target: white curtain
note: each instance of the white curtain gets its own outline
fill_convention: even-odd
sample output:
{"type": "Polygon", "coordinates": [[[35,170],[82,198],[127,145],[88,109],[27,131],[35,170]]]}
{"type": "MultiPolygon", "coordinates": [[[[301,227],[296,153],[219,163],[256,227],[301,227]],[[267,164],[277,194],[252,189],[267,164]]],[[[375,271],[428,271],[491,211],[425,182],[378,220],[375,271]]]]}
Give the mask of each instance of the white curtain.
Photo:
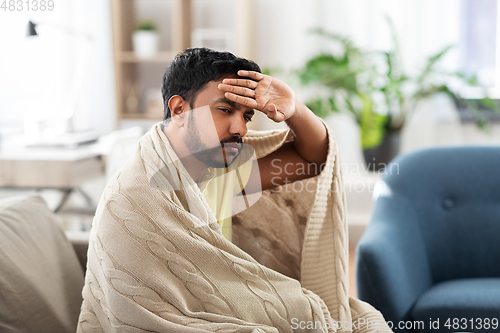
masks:
{"type": "Polygon", "coordinates": [[[66,1],[54,1],[54,9],[50,11],[0,11],[0,132],[23,131],[24,117],[51,117],[63,112],[77,67],[83,62],[88,44],[83,40],[65,32],[65,28],[79,30],[94,35],[90,65],[75,115],[74,124],[76,130],[94,129],[99,133],[107,133],[115,127],[114,84],[110,14],[109,1],[95,0],[68,0],[66,1]],[[26,26],[29,19],[38,24],[37,28],[38,36],[26,38],[26,26]]]}

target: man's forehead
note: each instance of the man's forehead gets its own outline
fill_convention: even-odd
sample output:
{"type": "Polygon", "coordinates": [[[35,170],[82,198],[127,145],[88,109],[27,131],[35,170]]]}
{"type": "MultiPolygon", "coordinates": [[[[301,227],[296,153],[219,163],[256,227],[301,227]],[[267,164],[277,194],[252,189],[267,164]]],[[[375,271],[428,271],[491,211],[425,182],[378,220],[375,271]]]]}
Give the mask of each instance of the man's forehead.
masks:
{"type": "Polygon", "coordinates": [[[235,109],[240,110],[246,113],[254,114],[255,112],[253,108],[247,107],[243,105],[230,100],[225,97],[225,92],[218,89],[218,85],[225,79],[231,78],[234,79],[242,79],[240,78],[248,79],[247,77],[243,77],[235,75],[226,75],[216,80],[208,82],[202,89],[200,89],[195,98],[197,100],[200,95],[204,95],[204,98],[208,98],[210,100],[214,103],[224,103],[229,105],[235,109]]]}

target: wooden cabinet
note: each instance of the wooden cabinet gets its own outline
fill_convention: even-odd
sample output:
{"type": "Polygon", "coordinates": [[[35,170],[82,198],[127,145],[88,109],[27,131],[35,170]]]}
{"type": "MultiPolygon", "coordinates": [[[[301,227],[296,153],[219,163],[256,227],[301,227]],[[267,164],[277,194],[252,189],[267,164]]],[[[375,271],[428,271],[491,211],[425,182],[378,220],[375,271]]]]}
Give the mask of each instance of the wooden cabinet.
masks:
{"type": "MultiPolygon", "coordinates": [[[[210,5],[210,0],[111,0],[112,8],[113,41],[116,93],[117,121],[128,119],[139,119],[162,120],[162,114],[157,105],[160,95],[161,78],[166,67],[178,52],[192,46],[191,40],[192,26],[192,10],[194,5],[201,3],[205,6],[210,5]],[[141,13],[141,6],[148,6],[154,16],[153,21],[159,24],[160,48],[157,54],[149,58],[138,58],[134,53],[132,43],[132,37],[137,21],[144,18],[144,13],[141,13]],[[156,6],[152,10],[150,6],[156,6]]],[[[235,54],[253,59],[253,0],[233,0],[227,11],[227,15],[234,17],[234,28],[235,54]]]]}

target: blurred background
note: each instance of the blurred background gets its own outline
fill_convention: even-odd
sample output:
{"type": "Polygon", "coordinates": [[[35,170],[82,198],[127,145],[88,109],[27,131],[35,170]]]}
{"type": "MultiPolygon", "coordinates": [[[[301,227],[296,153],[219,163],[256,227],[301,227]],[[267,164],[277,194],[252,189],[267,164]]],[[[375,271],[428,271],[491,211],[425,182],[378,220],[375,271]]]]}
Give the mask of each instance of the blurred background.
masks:
{"type": "MultiPolygon", "coordinates": [[[[388,161],[398,154],[431,146],[481,144],[500,144],[498,105],[500,90],[499,8],[497,0],[123,0],[42,0],[36,1],[4,1],[0,9],[0,196],[8,196],[29,191],[40,193],[60,215],[68,230],[88,230],[95,207],[107,181],[126,159],[141,135],[162,118],[161,78],[165,68],[176,53],[187,47],[202,46],[229,51],[257,62],[265,72],[277,76],[293,87],[299,98],[324,120],[336,135],[343,157],[351,240],[354,245],[370,217],[373,186],[388,161]]],[[[252,122],[252,129],[270,129],[282,126],[261,117],[252,122]]]]}

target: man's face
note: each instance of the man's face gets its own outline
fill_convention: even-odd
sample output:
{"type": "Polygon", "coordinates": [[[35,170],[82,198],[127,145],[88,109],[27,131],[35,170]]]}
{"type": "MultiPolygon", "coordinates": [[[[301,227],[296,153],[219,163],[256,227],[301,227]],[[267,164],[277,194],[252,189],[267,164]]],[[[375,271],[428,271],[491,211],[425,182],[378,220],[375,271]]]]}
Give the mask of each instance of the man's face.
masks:
{"type": "Polygon", "coordinates": [[[186,144],[192,155],[205,164],[210,167],[220,168],[229,166],[241,152],[243,139],[247,132],[247,124],[253,116],[254,110],[226,99],[223,92],[218,89],[218,84],[220,84],[224,78],[219,79],[221,80],[208,82],[205,87],[199,91],[194,100],[193,109],[198,109],[191,112],[188,118],[186,144]],[[208,133],[214,127],[207,125],[213,121],[216,133],[208,133]],[[215,134],[219,142],[214,142],[215,134]],[[204,106],[209,106],[209,113],[208,111],[204,106]],[[203,113],[203,109],[207,110],[203,113]]]}

